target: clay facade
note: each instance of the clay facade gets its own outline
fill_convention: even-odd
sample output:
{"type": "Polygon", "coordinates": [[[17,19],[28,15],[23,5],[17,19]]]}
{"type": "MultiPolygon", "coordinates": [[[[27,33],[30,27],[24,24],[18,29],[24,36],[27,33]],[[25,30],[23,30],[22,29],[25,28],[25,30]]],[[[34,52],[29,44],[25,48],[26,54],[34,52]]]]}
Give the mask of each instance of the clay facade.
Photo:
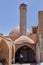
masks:
{"type": "MultiPolygon", "coordinates": [[[[13,63],[15,63],[15,59],[19,59],[19,58],[16,58],[16,56],[19,57],[19,55],[21,52],[22,54],[25,53],[24,58],[23,59],[25,59],[26,62],[43,62],[43,11],[41,11],[39,12],[38,17],[39,17],[39,21],[38,22],[39,23],[38,26],[32,26],[32,33],[29,32],[29,31],[28,32],[26,27],[26,4],[23,3],[23,4],[20,5],[20,26],[19,29],[17,28],[15,30],[11,31],[8,36],[3,36],[2,34],[0,34],[0,60],[2,60],[2,59],[6,59],[6,61],[8,63],[8,65],[11,65],[12,64],[12,60],[14,58],[14,60],[13,63]],[[28,55],[29,52],[30,57],[31,58],[31,60],[30,59],[28,59],[29,58],[29,55],[28,58],[26,58],[26,54],[28,55]],[[30,55],[30,51],[32,53],[33,56],[30,55]],[[26,51],[27,49],[28,51],[26,51]],[[32,61],[32,59],[34,60],[32,61]],[[28,61],[28,60],[30,60],[30,61],[28,61]],[[26,53],[26,52],[28,52],[26,53]],[[19,51],[18,50],[19,50],[19,51]],[[21,51],[20,51],[21,50],[21,51]],[[22,51],[23,51],[23,52],[22,51]],[[19,54],[18,53],[19,53],[19,54]],[[27,60],[26,59],[27,59],[27,60]]],[[[16,62],[20,62],[20,61],[16,61],[16,62]]],[[[24,62],[24,61],[23,61],[24,62]]]]}

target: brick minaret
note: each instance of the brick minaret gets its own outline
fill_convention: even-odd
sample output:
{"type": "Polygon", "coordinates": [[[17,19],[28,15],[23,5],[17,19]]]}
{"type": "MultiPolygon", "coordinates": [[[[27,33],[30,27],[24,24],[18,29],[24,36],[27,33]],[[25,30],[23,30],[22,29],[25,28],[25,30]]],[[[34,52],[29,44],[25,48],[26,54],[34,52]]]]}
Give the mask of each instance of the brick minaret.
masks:
{"type": "Polygon", "coordinates": [[[22,3],[24,4],[20,4],[20,35],[26,35],[26,4],[22,3]]]}
{"type": "Polygon", "coordinates": [[[37,53],[36,51],[37,58],[37,62],[43,62],[43,11],[39,11],[38,16],[39,19],[37,20],[39,20],[38,25],[38,42],[36,46],[37,48],[36,47],[37,51],[36,49],[37,53]]]}
{"type": "Polygon", "coordinates": [[[40,50],[40,62],[43,62],[43,11],[39,11],[39,38],[40,50]]]}
{"type": "Polygon", "coordinates": [[[38,13],[39,19],[39,34],[43,34],[43,11],[39,11],[39,15],[38,13]]]}

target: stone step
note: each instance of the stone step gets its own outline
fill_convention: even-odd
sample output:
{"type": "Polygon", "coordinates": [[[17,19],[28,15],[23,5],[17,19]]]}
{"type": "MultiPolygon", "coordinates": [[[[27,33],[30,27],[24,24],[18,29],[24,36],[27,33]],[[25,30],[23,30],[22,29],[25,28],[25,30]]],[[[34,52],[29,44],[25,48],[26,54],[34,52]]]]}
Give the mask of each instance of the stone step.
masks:
{"type": "Polygon", "coordinates": [[[11,64],[14,65],[37,65],[35,64],[11,64]]]}
{"type": "Polygon", "coordinates": [[[29,64],[11,64],[14,65],[43,65],[43,63],[37,63],[39,64],[31,63],[29,64]]]}

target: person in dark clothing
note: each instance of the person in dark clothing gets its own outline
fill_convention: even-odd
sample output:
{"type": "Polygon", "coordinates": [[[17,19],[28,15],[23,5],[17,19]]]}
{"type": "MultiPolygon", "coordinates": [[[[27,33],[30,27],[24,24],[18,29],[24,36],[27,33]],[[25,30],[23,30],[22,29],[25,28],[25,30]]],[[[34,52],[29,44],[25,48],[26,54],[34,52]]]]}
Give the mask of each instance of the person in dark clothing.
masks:
{"type": "Polygon", "coordinates": [[[20,64],[24,63],[23,62],[23,56],[24,55],[20,54],[20,64]]]}

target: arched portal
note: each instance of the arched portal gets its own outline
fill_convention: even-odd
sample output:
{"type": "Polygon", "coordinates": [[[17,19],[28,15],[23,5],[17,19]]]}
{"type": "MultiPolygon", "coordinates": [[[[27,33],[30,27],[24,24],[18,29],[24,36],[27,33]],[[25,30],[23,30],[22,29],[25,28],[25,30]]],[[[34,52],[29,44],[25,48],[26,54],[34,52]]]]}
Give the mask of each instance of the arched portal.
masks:
{"type": "Polygon", "coordinates": [[[12,47],[11,42],[10,42],[6,39],[1,38],[3,39],[0,41],[0,62],[2,62],[2,64],[7,65],[5,64],[11,65],[12,57],[12,47]]]}
{"type": "Polygon", "coordinates": [[[20,61],[20,54],[22,54],[23,58],[23,63],[35,63],[36,62],[35,53],[32,48],[29,47],[25,45],[21,47],[16,51],[15,56],[15,63],[19,63],[20,61]]]}

